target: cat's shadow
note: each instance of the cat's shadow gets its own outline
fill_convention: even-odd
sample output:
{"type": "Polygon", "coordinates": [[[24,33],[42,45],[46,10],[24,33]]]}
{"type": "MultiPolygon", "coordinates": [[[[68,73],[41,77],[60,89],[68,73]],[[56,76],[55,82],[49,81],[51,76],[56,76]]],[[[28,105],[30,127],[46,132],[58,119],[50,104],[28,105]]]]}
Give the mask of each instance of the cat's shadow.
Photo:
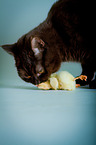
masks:
{"type": "Polygon", "coordinates": [[[41,90],[37,88],[38,87],[32,86],[33,87],[25,86],[19,86],[11,85],[3,84],[1,85],[0,83],[0,88],[4,88],[15,89],[20,89],[33,90],[41,90]]]}
{"type": "MultiPolygon", "coordinates": [[[[0,83],[0,88],[5,88],[9,89],[7,88],[12,89],[19,89],[23,90],[21,89],[28,90],[38,90],[36,91],[40,90],[42,90],[34,86],[31,87],[27,86],[21,86],[11,85],[3,84],[1,85],[0,83]]],[[[84,89],[89,89],[89,87],[87,86],[82,86],[79,88],[84,89]]]]}

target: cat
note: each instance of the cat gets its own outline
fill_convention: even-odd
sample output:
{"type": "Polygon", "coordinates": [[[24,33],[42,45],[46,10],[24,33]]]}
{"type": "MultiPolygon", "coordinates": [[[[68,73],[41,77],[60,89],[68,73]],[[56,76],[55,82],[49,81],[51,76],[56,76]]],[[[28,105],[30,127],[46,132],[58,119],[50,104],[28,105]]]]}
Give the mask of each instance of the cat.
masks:
{"type": "Polygon", "coordinates": [[[17,70],[19,75],[24,81],[29,82],[36,85],[47,80],[51,74],[59,70],[61,63],[67,61],[73,61],[80,62],[82,66],[82,74],[87,76],[87,81],[82,81],[78,79],[77,83],[84,85],[89,84],[90,89],[91,88],[96,88],[96,77],[93,81],[94,73],[96,70],[96,46],[95,42],[96,28],[95,16],[96,18],[95,11],[95,1],[91,0],[91,2],[79,0],[58,0],[58,1],[54,3],[49,12],[47,17],[44,22],[43,22],[38,26],[31,31],[21,37],[16,43],[9,45],[2,45],[1,47],[10,54],[13,55],[16,63],[17,70]]]}

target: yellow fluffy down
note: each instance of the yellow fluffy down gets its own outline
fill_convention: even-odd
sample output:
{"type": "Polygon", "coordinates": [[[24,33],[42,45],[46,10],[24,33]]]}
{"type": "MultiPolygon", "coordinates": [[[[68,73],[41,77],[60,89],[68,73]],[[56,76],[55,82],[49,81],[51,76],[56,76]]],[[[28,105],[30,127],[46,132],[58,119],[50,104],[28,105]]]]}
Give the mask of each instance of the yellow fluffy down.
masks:
{"type": "Polygon", "coordinates": [[[76,84],[75,80],[73,76],[73,75],[66,71],[63,71],[59,72],[57,76],[59,83],[59,89],[70,90],[75,90],[76,84]]]}
{"type": "Polygon", "coordinates": [[[76,85],[75,80],[73,76],[73,75],[66,71],[62,71],[57,74],[56,73],[52,74],[49,78],[48,81],[45,82],[40,84],[37,86],[38,88],[46,90],[51,89],[58,90],[56,89],[70,90],[75,90],[76,85]]]}
{"type": "Polygon", "coordinates": [[[50,81],[51,88],[56,90],[59,89],[59,83],[57,79],[58,78],[52,77],[49,79],[50,81]]]}

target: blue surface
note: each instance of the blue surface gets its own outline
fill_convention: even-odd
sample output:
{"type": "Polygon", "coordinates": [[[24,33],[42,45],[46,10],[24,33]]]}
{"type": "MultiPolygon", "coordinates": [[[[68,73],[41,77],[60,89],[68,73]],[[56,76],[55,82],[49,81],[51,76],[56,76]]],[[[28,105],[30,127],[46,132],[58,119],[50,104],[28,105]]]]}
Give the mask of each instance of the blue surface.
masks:
{"type": "Polygon", "coordinates": [[[7,88],[1,87],[0,90],[0,145],[95,145],[96,143],[96,90],[91,90],[83,88],[79,88],[74,91],[48,91],[38,90],[37,88],[33,87],[28,87],[22,86],[24,87],[12,87],[14,88],[6,87],[7,88]]]}

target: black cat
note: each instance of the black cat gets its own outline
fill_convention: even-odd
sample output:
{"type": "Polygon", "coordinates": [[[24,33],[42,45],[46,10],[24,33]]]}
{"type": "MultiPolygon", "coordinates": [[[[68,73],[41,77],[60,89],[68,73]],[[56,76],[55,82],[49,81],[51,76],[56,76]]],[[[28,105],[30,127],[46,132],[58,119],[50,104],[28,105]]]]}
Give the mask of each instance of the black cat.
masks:
{"type": "Polygon", "coordinates": [[[81,62],[82,68],[82,73],[83,75],[87,75],[87,82],[78,80],[77,79],[77,83],[79,83],[83,85],[89,84],[90,88],[96,88],[96,79],[92,81],[94,74],[96,70],[96,42],[95,38],[96,32],[96,24],[95,20],[96,14],[95,9],[95,1],[92,0],[88,2],[89,1],[79,0],[58,0],[52,7],[48,14],[48,16],[44,22],[42,23],[37,27],[19,39],[18,42],[12,45],[5,45],[1,46],[1,47],[14,56],[18,73],[21,78],[26,81],[34,84],[38,84],[42,82],[47,80],[50,75],[55,72],[60,68],[61,62],[68,61],[74,61],[81,62]]]}

